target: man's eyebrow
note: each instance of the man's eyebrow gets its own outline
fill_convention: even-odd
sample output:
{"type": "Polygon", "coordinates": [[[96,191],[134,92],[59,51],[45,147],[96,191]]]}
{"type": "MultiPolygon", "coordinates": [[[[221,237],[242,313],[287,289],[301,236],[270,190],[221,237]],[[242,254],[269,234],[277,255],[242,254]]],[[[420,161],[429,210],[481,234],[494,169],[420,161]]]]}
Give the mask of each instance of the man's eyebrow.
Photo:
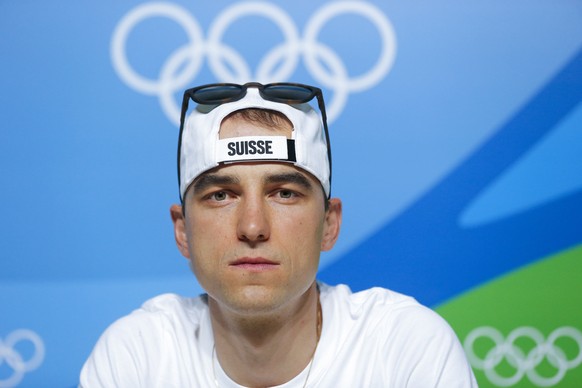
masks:
{"type": "Polygon", "coordinates": [[[236,184],[240,182],[238,178],[234,176],[228,175],[220,175],[213,173],[202,174],[193,184],[192,187],[194,192],[203,191],[212,186],[220,186],[236,184]]]}
{"type": "Polygon", "coordinates": [[[268,184],[285,183],[292,183],[297,184],[304,188],[304,189],[311,190],[313,189],[313,185],[306,176],[298,172],[291,172],[287,173],[279,173],[270,175],[266,177],[264,181],[268,184]]]}

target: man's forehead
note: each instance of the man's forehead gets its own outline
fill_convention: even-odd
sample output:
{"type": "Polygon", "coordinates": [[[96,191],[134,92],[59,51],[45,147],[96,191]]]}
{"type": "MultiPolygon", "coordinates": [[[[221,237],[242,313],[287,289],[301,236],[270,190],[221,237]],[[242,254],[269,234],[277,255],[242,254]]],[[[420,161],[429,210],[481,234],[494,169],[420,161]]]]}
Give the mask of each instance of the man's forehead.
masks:
{"type": "Polygon", "coordinates": [[[199,178],[205,176],[211,175],[220,176],[240,176],[247,175],[250,173],[255,173],[252,175],[263,176],[276,175],[281,174],[298,173],[316,181],[318,180],[308,172],[289,163],[283,162],[276,162],[268,161],[262,162],[247,162],[225,163],[201,174],[199,178]]]}
{"type": "Polygon", "coordinates": [[[310,173],[302,169],[288,163],[274,162],[254,162],[252,163],[235,163],[222,165],[212,169],[200,175],[192,184],[194,191],[198,191],[211,185],[230,184],[243,184],[247,181],[266,184],[275,183],[296,183],[310,189],[314,187],[320,186],[319,181],[310,173]]]}

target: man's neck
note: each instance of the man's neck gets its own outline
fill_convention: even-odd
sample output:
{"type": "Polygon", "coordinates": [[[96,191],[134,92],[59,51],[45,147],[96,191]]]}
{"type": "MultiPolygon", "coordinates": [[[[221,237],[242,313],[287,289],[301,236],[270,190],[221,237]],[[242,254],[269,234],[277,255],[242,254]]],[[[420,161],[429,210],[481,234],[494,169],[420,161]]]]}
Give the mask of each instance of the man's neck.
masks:
{"type": "Polygon", "coordinates": [[[210,298],[209,303],[214,334],[217,357],[222,367],[229,377],[240,385],[249,386],[270,386],[279,385],[291,380],[309,365],[317,345],[322,324],[317,285],[314,283],[307,292],[298,299],[293,305],[275,312],[258,316],[240,315],[227,311],[217,302],[210,298]]]}

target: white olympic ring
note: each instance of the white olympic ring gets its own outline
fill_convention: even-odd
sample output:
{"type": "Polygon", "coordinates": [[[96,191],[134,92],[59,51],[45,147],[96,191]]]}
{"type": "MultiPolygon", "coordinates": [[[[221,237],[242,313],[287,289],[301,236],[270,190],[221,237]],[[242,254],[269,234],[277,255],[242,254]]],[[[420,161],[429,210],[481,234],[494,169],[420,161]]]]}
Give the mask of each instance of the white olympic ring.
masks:
{"type": "Polygon", "coordinates": [[[36,369],[42,364],[45,354],[45,348],[42,339],[33,331],[26,329],[19,329],[12,332],[3,340],[0,337],[0,367],[5,363],[13,370],[13,374],[4,379],[0,379],[0,388],[14,387],[20,383],[26,373],[36,369]],[[32,357],[28,360],[24,360],[21,354],[14,347],[22,341],[27,341],[31,343],[34,349],[32,357]]]}
{"type": "Polygon", "coordinates": [[[199,23],[187,10],[175,4],[164,2],[155,2],[139,5],[126,14],[117,25],[112,37],[111,52],[113,66],[120,78],[129,86],[141,93],[158,96],[162,109],[171,122],[177,125],[179,121],[180,108],[174,97],[175,93],[187,87],[202,68],[204,56],[207,56],[210,69],[220,82],[233,82],[242,83],[252,80],[264,83],[287,80],[297,68],[301,55],[307,69],[320,85],[332,90],[334,94],[327,109],[329,122],[337,118],[345,105],[350,92],[360,92],[370,88],[381,81],[392,68],[396,54],[396,39],[392,24],[380,10],[369,2],[352,1],[335,1],[325,5],[314,13],[306,25],[305,34],[301,37],[291,17],[279,7],[266,1],[253,1],[241,2],[224,9],[210,26],[206,42],[199,23]],[[375,27],[382,41],[382,48],[377,62],[368,73],[351,79],[343,62],[329,46],[320,43],[317,39],[324,26],[333,18],[344,13],[352,13],[368,19],[375,27]],[[149,79],[137,73],[129,63],[126,47],[127,41],[135,26],[145,20],[154,17],[164,17],[176,22],[185,32],[189,42],[173,52],[163,65],[158,80],[149,79]],[[284,43],[277,45],[262,58],[254,75],[242,55],[233,48],[223,43],[222,39],[229,26],[238,19],[256,14],[271,21],[282,31],[284,43]]]}
{"type": "Polygon", "coordinates": [[[495,385],[505,387],[515,385],[526,375],[535,386],[545,387],[552,386],[560,382],[564,377],[568,370],[575,368],[582,363],[582,332],[573,327],[561,327],[553,331],[546,340],[540,331],[532,327],[520,327],[514,330],[504,339],[503,335],[496,329],[492,327],[479,327],[470,332],[464,342],[464,349],[471,364],[474,368],[483,370],[487,378],[495,385]],[[568,338],[576,342],[578,349],[578,354],[570,360],[565,353],[555,342],[562,337],[568,338]],[[474,345],[477,340],[484,338],[492,341],[493,346],[482,359],[475,353],[474,345]],[[536,368],[544,359],[557,370],[554,376],[545,377],[536,372],[536,368]],[[515,370],[515,375],[508,377],[502,376],[494,369],[505,359],[515,370]],[[515,343],[519,339],[526,339],[536,344],[533,348],[526,353],[515,343]]]}

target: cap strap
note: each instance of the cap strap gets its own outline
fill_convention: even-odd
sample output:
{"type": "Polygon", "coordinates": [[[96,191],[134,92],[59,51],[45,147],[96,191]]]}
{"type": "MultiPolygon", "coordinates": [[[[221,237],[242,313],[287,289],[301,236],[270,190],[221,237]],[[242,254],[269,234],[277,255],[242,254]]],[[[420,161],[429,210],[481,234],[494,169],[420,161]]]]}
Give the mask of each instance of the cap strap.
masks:
{"type": "Polygon", "coordinates": [[[217,163],[259,160],[273,160],[296,161],[296,157],[294,140],[288,139],[284,136],[246,136],[242,137],[235,137],[223,139],[219,139],[216,144],[216,159],[217,163]]]}

